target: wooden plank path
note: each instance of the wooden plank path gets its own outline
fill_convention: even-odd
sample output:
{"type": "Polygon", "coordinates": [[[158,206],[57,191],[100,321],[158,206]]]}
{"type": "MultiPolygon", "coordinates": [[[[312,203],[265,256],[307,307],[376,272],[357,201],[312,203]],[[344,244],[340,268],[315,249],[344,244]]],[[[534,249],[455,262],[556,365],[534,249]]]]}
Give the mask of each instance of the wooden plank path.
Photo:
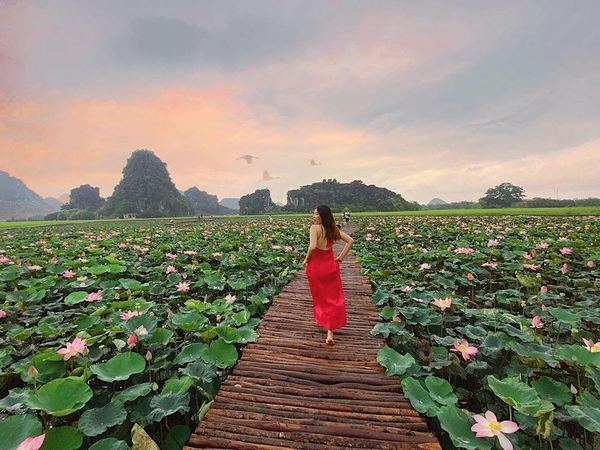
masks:
{"type": "MultiPolygon", "coordinates": [[[[399,379],[385,376],[385,371],[376,360],[377,353],[385,344],[382,338],[373,336],[369,333],[379,319],[378,308],[371,303],[372,290],[368,278],[362,274],[360,266],[350,253],[341,266],[348,313],[348,326],[335,332],[335,345],[325,345],[326,332],[315,323],[312,311],[312,302],[305,273],[302,269],[276,297],[258,328],[259,340],[246,346],[235,368],[223,384],[208,412],[193,434],[184,450],[203,449],[226,449],[247,450],[270,449],[279,450],[290,449],[323,450],[351,448],[368,449],[441,449],[437,439],[428,429],[427,425],[402,394],[399,379]]],[[[337,255],[344,243],[338,242],[335,250],[337,255]]]]}

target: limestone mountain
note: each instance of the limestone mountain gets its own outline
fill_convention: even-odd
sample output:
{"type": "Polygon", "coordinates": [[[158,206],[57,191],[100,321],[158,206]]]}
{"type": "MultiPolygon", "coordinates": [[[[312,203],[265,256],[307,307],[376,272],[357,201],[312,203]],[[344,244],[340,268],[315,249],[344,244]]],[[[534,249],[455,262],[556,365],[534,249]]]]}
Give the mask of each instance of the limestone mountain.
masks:
{"type": "Polygon", "coordinates": [[[104,217],[121,217],[125,214],[135,214],[139,217],[166,217],[187,216],[192,212],[188,201],[177,189],[171,179],[165,163],[151,151],[142,149],[132,152],[123,170],[123,177],[103,206],[97,211],[98,215],[104,217]]]}
{"type": "Polygon", "coordinates": [[[11,176],[6,172],[0,170],[0,220],[20,220],[34,218],[41,218],[47,214],[60,210],[60,206],[57,207],[46,201],[40,196],[25,185],[22,180],[11,176]]]}
{"type": "Polygon", "coordinates": [[[192,187],[184,192],[184,195],[187,199],[194,213],[198,215],[225,215],[234,214],[237,212],[220,204],[216,195],[212,195],[200,190],[196,187],[192,187]]]}

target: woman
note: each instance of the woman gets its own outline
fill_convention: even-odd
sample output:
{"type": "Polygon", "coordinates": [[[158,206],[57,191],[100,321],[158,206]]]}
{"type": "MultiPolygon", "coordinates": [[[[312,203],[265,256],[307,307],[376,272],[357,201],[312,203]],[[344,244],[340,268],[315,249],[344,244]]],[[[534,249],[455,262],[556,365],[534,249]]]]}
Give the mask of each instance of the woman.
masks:
{"type": "Polygon", "coordinates": [[[330,208],[325,205],[320,205],[313,211],[313,224],[310,229],[310,241],[306,257],[303,263],[306,269],[310,289],[313,301],[313,309],[316,322],[327,330],[326,344],[333,345],[334,341],[333,331],[346,325],[346,314],[345,299],[340,274],[339,265],[350,250],[353,244],[353,239],[347,234],[340,230],[335,221],[330,208]],[[345,242],[345,246],[338,256],[334,258],[333,249],[334,242],[340,239],[345,242]]]}

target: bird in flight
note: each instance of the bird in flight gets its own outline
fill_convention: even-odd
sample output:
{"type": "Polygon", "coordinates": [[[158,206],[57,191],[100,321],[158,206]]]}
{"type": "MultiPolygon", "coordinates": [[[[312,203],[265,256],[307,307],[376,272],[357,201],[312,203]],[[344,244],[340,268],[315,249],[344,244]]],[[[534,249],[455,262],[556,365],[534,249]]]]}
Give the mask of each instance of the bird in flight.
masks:
{"type": "Polygon", "coordinates": [[[251,164],[254,158],[255,159],[260,159],[257,157],[253,156],[249,154],[242,156],[238,158],[236,158],[236,160],[245,159],[247,163],[247,164],[251,164]]]}
{"type": "Polygon", "coordinates": [[[263,172],[263,176],[261,181],[267,181],[280,178],[281,177],[274,177],[270,176],[269,172],[266,170],[264,171],[263,172]]]}
{"type": "Polygon", "coordinates": [[[311,158],[310,163],[309,165],[312,166],[320,165],[322,163],[317,163],[313,158],[312,160],[311,158]]]}

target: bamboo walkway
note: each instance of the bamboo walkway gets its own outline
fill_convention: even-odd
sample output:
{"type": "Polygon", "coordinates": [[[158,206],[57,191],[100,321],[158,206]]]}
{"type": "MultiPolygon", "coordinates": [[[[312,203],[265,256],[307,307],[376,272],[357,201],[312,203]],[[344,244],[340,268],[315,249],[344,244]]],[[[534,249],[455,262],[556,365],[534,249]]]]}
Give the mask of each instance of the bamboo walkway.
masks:
{"type": "MultiPolygon", "coordinates": [[[[335,346],[325,345],[325,332],[314,322],[311,297],[304,271],[300,271],[274,300],[257,331],[260,335],[258,342],[247,345],[232,374],[226,379],[208,412],[193,434],[184,450],[211,449],[261,450],[265,449],[282,450],[286,449],[329,450],[350,448],[369,449],[415,449],[441,450],[437,439],[428,429],[427,425],[402,394],[399,379],[385,376],[385,371],[376,360],[377,353],[385,344],[381,338],[372,336],[370,332],[379,319],[377,307],[371,303],[372,290],[368,278],[362,274],[360,266],[350,254],[341,265],[348,312],[348,326],[335,332],[335,346]]],[[[342,243],[337,243],[335,251],[339,253],[342,243]]]]}

